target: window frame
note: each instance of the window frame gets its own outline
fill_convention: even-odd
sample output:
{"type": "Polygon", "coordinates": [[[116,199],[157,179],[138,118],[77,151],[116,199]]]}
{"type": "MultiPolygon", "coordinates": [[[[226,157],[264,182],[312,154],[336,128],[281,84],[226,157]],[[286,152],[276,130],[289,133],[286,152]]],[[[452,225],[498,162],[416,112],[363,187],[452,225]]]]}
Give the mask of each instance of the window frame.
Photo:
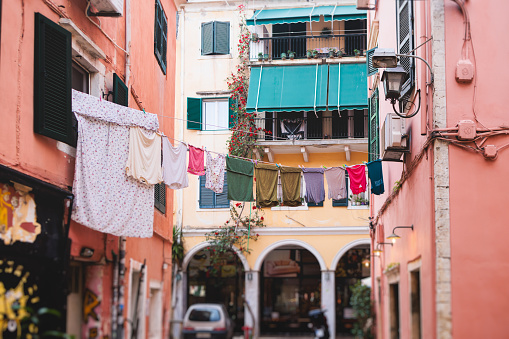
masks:
{"type": "Polygon", "coordinates": [[[230,97],[221,97],[219,98],[202,99],[201,102],[202,107],[201,110],[202,117],[201,118],[202,123],[201,127],[201,131],[205,132],[224,131],[228,131],[230,128],[230,119],[229,115],[231,110],[229,106],[230,104],[230,97]],[[215,102],[215,114],[218,114],[218,102],[225,102],[227,107],[226,118],[227,124],[226,128],[213,127],[213,129],[207,129],[207,122],[206,118],[207,114],[206,107],[206,103],[210,103],[215,102]]]}
{"type": "Polygon", "coordinates": [[[231,34],[231,25],[230,21],[209,21],[207,22],[202,22],[200,26],[200,34],[201,38],[200,47],[200,52],[201,56],[208,56],[227,55],[231,55],[231,42],[232,40],[230,36],[231,34]],[[227,27],[227,51],[218,51],[219,47],[217,44],[218,40],[218,23],[223,24],[227,27]],[[211,51],[205,51],[204,44],[204,26],[212,24],[211,35],[211,51]]]}
{"type": "MultiPolygon", "coordinates": [[[[224,206],[217,207],[217,195],[219,194],[205,187],[206,175],[197,176],[198,183],[197,196],[197,211],[229,211],[231,205],[231,201],[227,199],[228,203],[228,207],[224,206]],[[202,207],[201,201],[200,197],[201,197],[202,188],[211,191],[213,195],[214,202],[213,207],[202,207]],[[202,180],[204,181],[202,186],[202,180]]],[[[226,170],[224,174],[223,192],[222,194],[228,194],[227,175],[226,170]]],[[[205,206],[210,206],[209,204],[205,206]]]]}
{"type": "Polygon", "coordinates": [[[160,1],[161,0],[155,0],[154,32],[154,54],[162,71],[164,75],[166,75],[167,69],[167,44],[168,24],[168,20],[165,12],[160,1]],[[159,19],[158,13],[162,13],[161,14],[162,23],[159,19]],[[160,46],[158,46],[158,41],[161,41],[160,46]]]}
{"type": "Polygon", "coordinates": [[[232,107],[236,106],[236,100],[229,97],[201,98],[187,97],[187,101],[186,114],[187,124],[186,129],[199,131],[208,133],[221,132],[228,132],[234,125],[234,117],[235,113],[232,107]],[[202,121],[204,120],[203,103],[205,101],[209,101],[222,100],[220,99],[228,100],[228,129],[207,130],[202,127],[206,124],[202,121]]]}

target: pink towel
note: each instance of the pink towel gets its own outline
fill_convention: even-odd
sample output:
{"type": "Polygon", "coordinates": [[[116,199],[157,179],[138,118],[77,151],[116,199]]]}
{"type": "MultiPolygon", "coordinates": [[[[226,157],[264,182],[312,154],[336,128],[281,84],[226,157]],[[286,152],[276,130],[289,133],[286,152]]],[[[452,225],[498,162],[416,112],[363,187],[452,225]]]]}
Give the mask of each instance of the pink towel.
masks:
{"type": "Polygon", "coordinates": [[[355,166],[347,167],[346,169],[349,175],[350,187],[353,194],[358,194],[366,191],[366,182],[365,165],[353,165],[355,166]]]}
{"type": "Polygon", "coordinates": [[[191,174],[197,175],[201,175],[200,176],[205,174],[204,165],[204,152],[203,150],[190,145],[189,146],[189,161],[188,168],[187,172],[191,174]]]}

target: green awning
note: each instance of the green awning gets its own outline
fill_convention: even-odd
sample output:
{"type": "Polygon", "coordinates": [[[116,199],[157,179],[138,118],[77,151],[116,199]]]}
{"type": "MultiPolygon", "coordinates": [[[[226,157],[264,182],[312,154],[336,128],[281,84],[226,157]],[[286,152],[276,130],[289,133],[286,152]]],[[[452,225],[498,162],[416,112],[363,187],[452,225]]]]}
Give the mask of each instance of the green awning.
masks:
{"type": "Polygon", "coordinates": [[[321,111],[326,110],[328,69],[328,65],[320,65],[315,65],[260,67],[251,67],[250,83],[246,108],[247,112],[260,111],[321,111]]]}
{"type": "Polygon", "coordinates": [[[347,20],[366,19],[366,11],[357,10],[355,6],[321,6],[317,7],[294,8],[278,9],[270,9],[256,10],[252,18],[246,20],[247,25],[276,24],[292,23],[313,21],[314,22],[320,21],[320,16],[324,16],[324,21],[339,20],[347,20]]]}
{"type": "Polygon", "coordinates": [[[339,105],[339,110],[352,109],[368,109],[368,92],[366,70],[366,63],[354,63],[350,64],[344,63],[340,64],[333,64],[329,66],[329,79],[328,83],[329,87],[328,106],[328,110],[338,110],[339,105]],[[338,90],[338,82],[340,86],[338,90]]]}

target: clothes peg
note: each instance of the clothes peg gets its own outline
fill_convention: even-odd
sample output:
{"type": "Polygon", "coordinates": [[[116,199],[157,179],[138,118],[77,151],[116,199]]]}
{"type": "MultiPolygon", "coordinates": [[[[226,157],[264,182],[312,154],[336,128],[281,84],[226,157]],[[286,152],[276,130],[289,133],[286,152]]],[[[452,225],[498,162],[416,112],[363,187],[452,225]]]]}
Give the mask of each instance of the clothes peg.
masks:
{"type": "Polygon", "coordinates": [[[146,113],[146,112],[144,108],[142,108],[143,113],[147,114],[146,113]]]}

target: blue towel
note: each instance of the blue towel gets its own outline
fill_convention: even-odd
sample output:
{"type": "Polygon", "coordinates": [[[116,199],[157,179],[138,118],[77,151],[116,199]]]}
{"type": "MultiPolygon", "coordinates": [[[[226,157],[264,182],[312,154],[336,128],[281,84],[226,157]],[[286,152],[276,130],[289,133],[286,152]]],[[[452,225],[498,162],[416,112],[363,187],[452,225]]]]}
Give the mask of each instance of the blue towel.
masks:
{"type": "Polygon", "coordinates": [[[367,165],[369,178],[371,182],[371,193],[376,195],[380,195],[384,193],[384,184],[383,179],[382,164],[380,159],[365,164],[367,165]]]}

